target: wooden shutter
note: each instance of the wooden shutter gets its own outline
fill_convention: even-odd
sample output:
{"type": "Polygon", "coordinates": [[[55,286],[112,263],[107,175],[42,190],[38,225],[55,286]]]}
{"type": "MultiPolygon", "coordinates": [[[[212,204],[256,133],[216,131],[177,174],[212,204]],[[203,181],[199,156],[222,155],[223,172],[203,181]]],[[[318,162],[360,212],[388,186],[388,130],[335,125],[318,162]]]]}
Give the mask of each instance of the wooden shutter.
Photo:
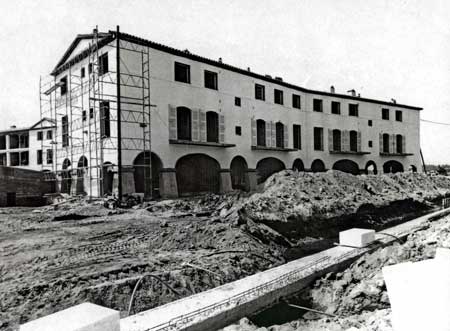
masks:
{"type": "Polygon", "coordinates": [[[328,149],[329,151],[333,151],[333,134],[332,129],[328,129],[328,149]]]}
{"type": "Polygon", "coordinates": [[[379,152],[382,153],[383,153],[383,134],[381,133],[379,133],[379,152]]]}
{"type": "Polygon", "coordinates": [[[271,122],[265,122],[266,130],[266,145],[267,147],[271,147],[271,141],[272,143],[271,134],[271,122]]]}
{"type": "Polygon", "coordinates": [[[219,115],[219,143],[224,143],[225,141],[225,124],[224,115],[220,114],[219,115]]]}
{"type": "Polygon", "coordinates": [[[206,123],[206,112],[200,109],[199,113],[200,131],[200,141],[206,142],[207,138],[206,123]]]}
{"type": "Polygon", "coordinates": [[[361,152],[361,132],[359,131],[357,131],[357,152],[361,152]]]}
{"type": "Polygon", "coordinates": [[[198,141],[200,140],[199,133],[199,116],[200,110],[198,109],[193,109],[192,112],[192,140],[194,141],[198,141]]]}
{"type": "Polygon", "coordinates": [[[391,142],[390,147],[390,152],[391,154],[396,153],[396,138],[395,134],[391,134],[390,137],[391,142]]]}
{"type": "Polygon", "coordinates": [[[271,145],[272,147],[276,147],[276,122],[275,124],[272,120],[270,123],[271,123],[271,145]]]}
{"type": "Polygon", "coordinates": [[[178,139],[177,134],[177,111],[175,107],[173,105],[169,105],[169,139],[177,140],[178,139]]]}
{"type": "Polygon", "coordinates": [[[257,146],[257,134],[256,121],[255,119],[251,119],[251,145],[253,146],[257,146]]]}
{"type": "Polygon", "coordinates": [[[403,135],[402,140],[402,151],[403,153],[407,153],[406,148],[406,137],[407,136],[403,135]]]}
{"type": "Polygon", "coordinates": [[[346,151],[346,152],[350,151],[350,132],[347,130],[345,130],[341,132],[341,147],[342,151],[346,151]]]}
{"type": "Polygon", "coordinates": [[[283,147],[286,148],[288,148],[289,144],[289,136],[288,129],[287,125],[283,125],[284,137],[284,143],[283,147]]]}

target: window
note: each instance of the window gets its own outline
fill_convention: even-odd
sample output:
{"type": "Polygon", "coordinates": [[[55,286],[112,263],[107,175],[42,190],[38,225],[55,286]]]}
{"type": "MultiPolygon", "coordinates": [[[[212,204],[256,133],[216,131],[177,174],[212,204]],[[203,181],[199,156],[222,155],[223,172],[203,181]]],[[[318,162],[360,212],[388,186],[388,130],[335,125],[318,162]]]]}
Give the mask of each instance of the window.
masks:
{"type": "Polygon", "coordinates": [[[213,72],[205,70],[204,73],[204,85],[207,89],[208,88],[216,90],[218,89],[218,74],[215,72],[213,72]]]}
{"type": "Polygon", "coordinates": [[[24,151],[20,153],[20,165],[25,166],[29,164],[29,160],[28,157],[29,153],[28,151],[24,151]]]}
{"type": "Polygon", "coordinates": [[[0,156],[0,166],[7,166],[7,154],[5,153],[1,153],[0,156]]]}
{"type": "Polygon", "coordinates": [[[389,134],[386,133],[382,135],[382,147],[383,145],[382,152],[385,153],[389,153],[389,134]]]}
{"type": "Polygon", "coordinates": [[[255,99],[260,100],[265,100],[265,86],[259,84],[255,84],[255,99]]]}
{"type": "Polygon", "coordinates": [[[110,106],[109,101],[103,101],[101,102],[100,103],[100,130],[101,138],[106,138],[111,136],[110,127],[110,106]]]}
{"type": "Polygon", "coordinates": [[[99,56],[99,70],[98,75],[101,76],[107,73],[108,73],[109,69],[108,57],[108,53],[105,53],[99,56]]]}
{"type": "Polygon", "coordinates": [[[292,97],[292,107],[294,108],[301,109],[301,99],[300,95],[293,94],[292,97]]]}
{"type": "Polygon", "coordinates": [[[94,117],[94,110],[95,109],[91,108],[89,110],[89,115],[90,119],[93,119],[94,117]]]}
{"type": "Polygon", "coordinates": [[[175,63],[175,81],[186,83],[190,83],[190,66],[182,63],[176,62],[175,63]]]}
{"type": "Polygon", "coordinates": [[[313,111],[320,112],[324,111],[323,110],[323,103],[321,99],[313,99],[313,111]]]}
{"type": "Polygon", "coordinates": [[[389,109],[383,108],[382,111],[382,119],[385,120],[389,120],[389,109]]]}
{"type": "Polygon", "coordinates": [[[60,87],[60,92],[61,96],[66,94],[67,92],[67,76],[64,76],[64,77],[60,79],[61,86],[60,87]]]}
{"type": "Polygon", "coordinates": [[[333,151],[341,151],[341,131],[336,129],[332,131],[333,145],[333,151]]]}
{"type": "Polygon", "coordinates": [[[87,115],[86,110],[83,110],[82,113],[82,121],[86,121],[87,117],[87,115]]]}
{"type": "Polygon", "coordinates": [[[358,117],[358,112],[359,114],[358,108],[358,104],[349,104],[349,116],[353,116],[358,117]]]}
{"type": "Polygon", "coordinates": [[[48,130],[46,134],[46,138],[47,140],[51,140],[52,138],[52,130],[48,130]]]}
{"type": "Polygon", "coordinates": [[[10,149],[14,149],[19,148],[19,136],[16,134],[12,134],[9,137],[10,139],[9,143],[9,147],[10,149]]]}
{"type": "Polygon", "coordinates": [[[331,104],[331,113],[333,114],[337,114],[339,115],[341,113],[340,108],[340,102],[332,101],[331,104]]]}
{"type": "Polygon", "coordinates": [[[399,155],[400,154],[404,153],[403,148],[403,136],[398,134],[397,136],[396,134],[396,151],[399,155]]]}
{"type": "Polygon", "coordinates": [[[209,111],[206,114],[207,134],[207,142],[213,142],[218,143],[219,141],[219,120],[217,112],[209,111]]]}
{"type": "Polygon", "coordinates": [[[396,121],[402,122],[402,111],[398,110],[397,110],[395,114],[396,121]]]}
{"type": "Polygon", "coordinates": [[[241,98],[239,97],[235,97],[235,106],[241,107],[241,98]]]}
{"type": "Polygon", "coordinates": [[[284,143],[284,126],[281,122],[277,122],[275,126],[276,132],[276,147],[279,148],[285,148],[284,143]]]}
{"type": "Polygon", "coordinates": [[[283,105],[283,92],[282,90],[274,89],[274,103],[277,104],[283,105]]]}
{"type": "Polygon", "coordinates": [[[62,122],[62,147],[65,147],[69,145],[69,141],[68,122],[68,118],[67,116],[63,116],[61,120],[62,122]]]}
{"type": "Polygon", "coordinates": [[[319,127],[314,127],[314,132],[313,130],[314,136],[314,150],[319,151],[323,151],[323,128],[319,127]]]}
{"type": "Polygon", "coordinates": [[[373,123],[372,124],[372,120],[368,120],[368,126],[371,127],[372,127],[373,123]]]}
{"type": "Polygon", "coordinates": [[[350,151],[354,152],[358,152],[358,135],[357,131],[352,130],[349,135],[350,145],[350,151]]]}
{"type": "Polygon", "coordinates": [[[43,132],[42,131],[38,131],[37,134],[37,140],[39,141],[43,140],[43,132]]]}
{"type": "Polygon", "coordinates": [[[85,77],[85,67],[82,67],[80,71],[80,75],[82,79],[83,78],[85,77]]]}
{"type": "Polygon", "coordinates": [[[235,134],[239,136],[243,135],[242,134],[242,131],[241,126],[236,126],[235,129],[235,134]]]}
{"type": "Polygon", "coordinates": [[[20,159],[19,152],[13,152],[15,153],[10,153],[10,165],[13,166],[19,166],[20,164],[20,159]]]}
{"type": "Polygon", "coordinates": [[[6,148],[6,137],[7,136],[3,135],[1,136],[0,137],[0,150],[5,150],[6,148]]]}
{"type": "Polygon", "coordinates": [[[257,127],[257,145],[260,146],[266,146],[266,125],[264,120],[259,119],[259,120],[256,121],[257,127]]]}
{"type": "Polygon", "coordinates": [[[29,146],[29,137],[27,133],[25,133],[20,135],[20,148],[28,148],[29,146]]]}
{"type": "Polygon", "coordinates": [[[296,124],[294,124],[293,127],[293,147],[296,149],[301,149],[301,126],[296,124]]]}
{"type": "Polygon", "coordinates": [[[43,156],[42,150],[37,150],[37,164],[40,165],[42,164],[43,156]]]}
{"type": "Polygon", "coordinates": [[[371,148],[373,147],[373,143],[370,139],[368,142],[368,147],[371,148]]]}
{"type": "Polygon", "coordinates": [[[46,160],[47,164],[52,164],[53,162],[53,150],[51,149],[47,149],[46,154],[46,160]]]}
{"type": "Polygon", "coordinates": [[[190,141],[192,139],[191,130],[191,111],[189,108],[183,107],[178,107],[177,110],[177,134],[178,140],[186,140],[190,141]]]}
{"type": "Polygon", "coordinates": [[[92,63],[89,63],[88,66],[88,74],[92,74],[93,68],[93,67],[92,63]]]}

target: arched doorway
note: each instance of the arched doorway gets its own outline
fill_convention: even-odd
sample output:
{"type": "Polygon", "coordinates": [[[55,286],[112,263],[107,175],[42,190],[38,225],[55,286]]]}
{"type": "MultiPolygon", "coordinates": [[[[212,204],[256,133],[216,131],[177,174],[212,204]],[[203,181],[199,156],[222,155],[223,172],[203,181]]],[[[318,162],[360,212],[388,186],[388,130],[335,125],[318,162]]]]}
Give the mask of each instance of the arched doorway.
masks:
{"type": "Polygon", "coordinates": [[[87,171],[88,163],[87,159],[85,156],[81,156],[77,164],[77,168],[76,189],[76,193],[77,195],[82,194],[86,194],[85,189],[85,175],[87,175],[87,171]]]}
{"type": "Polygon", "coordinates": [[[371,160],[366,163],[365,169],[365,173],[368,174],[377,174],[377,167],[375,162],[371,160]]]}
{"type": "Polygon", "coordinates": [[[147,182],[147,189],[150,190],[150,183],[153,190],[147,194],[151,194],[154,199],[160,196],[159,190],[160,186],[159,179],[160,173],[163,166],[161,159],[153,152],[150,155],[148,151],[146,153],[142,152],[137,155],[133,163],[134,169],[134,173],[135,193],[145,193],[146,185],[146,177],[148,180],[150,177],[150,167],[151,165],[151,184],[149,180],[147,182]]]}
{"type": "Polygon", "coordinates": [[[280,171],[285,169],[285,166],[283,162],[276,158],[270,157],[262,159],[258,162],[256,167],[257,173],[257,180],[258,184],[264,182],[269,177],[273,174],[280,171]]]}
{"type": "Polygon", "coordinates": [[[304,165],[302,160],[300,159],[296,159],[293,164],[292,169],[298,171],[304,171],[304,165]]]}
{"type": "Polygon", "coordinates": [[[355,175],[359,175],[359,167],[357,163],[351,160],[345,159],[344,160],[340,160],[334,163],[332,169],[348,173],[355,175]]]}
{"type": "Polygon", "coordinates": [[[71,185],[72,179],[70,165],[71,167],[71,163],[69,159],[65,159],[63,162],[61,176],[61,193],[71,194],[71,185]]]}
{"type": "Polygon", "coordinates": [[[322,160],[318,159],[317,159],[313,161],[311,165],[311,171],[315,173],[318,172],[325,172],[326,170],[325,165],[322,160]]]}
{"type": "Polygon", "coordinates": [[[190,154],[182,157],[178,160],[175,167],[176,171],[177,184],[179,193],[180,196],[198,193],[204,193],[209,192],[218,193],[220,189],[220,164],[213,158],[204,154],[190,154]]]}
{"type": "Polygon", "coordinates": [[[390,160],[390,161],[385,162],[383,166],[383,172],[386,173],[392,173],[403,172],[404,170],[403,165],[399,162],[394,160],[390,160]]]}
{"type": "Polygon", "coordinates": [[[237,156],[232,159],[230,166],[230,171],[232,186],[233,189],[236,189],[248,191],[249,189],[249,182],[247,170],[248,170],[248,166],[246,161],[242,156],[237,156]]]}

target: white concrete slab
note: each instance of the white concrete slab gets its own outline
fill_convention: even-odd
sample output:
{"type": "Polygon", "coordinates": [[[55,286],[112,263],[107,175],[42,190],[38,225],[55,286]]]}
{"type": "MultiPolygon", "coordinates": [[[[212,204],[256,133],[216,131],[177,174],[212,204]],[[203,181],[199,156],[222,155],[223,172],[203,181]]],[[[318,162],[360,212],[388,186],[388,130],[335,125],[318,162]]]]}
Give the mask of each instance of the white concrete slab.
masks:
{"type": "Polygon", "coordinates": [[[357,247],[361,248],[367,246],[375,240],[375,231],[370,229],[353,228],[348,230],[340,232],[339,235],[339,241],[340,245],[346,246],[357,247]]]}
{"type": "Polygon", "coordinates": [[[120,331],[120,315],[118,311],[90,303],[82,303],[82,304],[69,308],[47,316],[31,321],[20,326],[20,331],[120,331]]]}

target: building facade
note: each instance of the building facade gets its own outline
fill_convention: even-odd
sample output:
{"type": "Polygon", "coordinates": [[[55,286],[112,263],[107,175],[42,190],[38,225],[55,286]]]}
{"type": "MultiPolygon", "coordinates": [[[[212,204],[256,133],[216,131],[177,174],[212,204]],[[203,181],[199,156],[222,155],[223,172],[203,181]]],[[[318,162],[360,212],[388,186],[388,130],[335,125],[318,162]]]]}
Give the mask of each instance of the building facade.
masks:
{"type": "Polygon", "coordinates": [[[46,170],[53,171],[54,155],[54,139],[56,131],[56,126],[54,121],[48,118],[44,118],[30,127],[20,128],[13,126],[9,130],[0,131],[0,166],[7,166],[40,171],[46,170]]]}
{"type": "Polygon", "coordinates": [[[56,168],[59,173],[62,191],[100,195],[114,191],[119,185],[123,193],[146,193],[150,195],[177,196],[203,192],[221,192],[237,189],[251,190],[276,171],[292,168],[297,170],[318,172],[333,168],[354,174],[395,172],[408,170],[421,171],[420,144],[420,107],[359,97],[353,90],[351,94],[336,94],[332,86],[328,92],[311,90],[284,82],[281,78],[262,75],[212,60],[116,31],[100,33],[95,32],[89,35],[79,35],[52,72],[54,84],[43,92],[55,100],[52,112],[58,126],[56,168]]]}

